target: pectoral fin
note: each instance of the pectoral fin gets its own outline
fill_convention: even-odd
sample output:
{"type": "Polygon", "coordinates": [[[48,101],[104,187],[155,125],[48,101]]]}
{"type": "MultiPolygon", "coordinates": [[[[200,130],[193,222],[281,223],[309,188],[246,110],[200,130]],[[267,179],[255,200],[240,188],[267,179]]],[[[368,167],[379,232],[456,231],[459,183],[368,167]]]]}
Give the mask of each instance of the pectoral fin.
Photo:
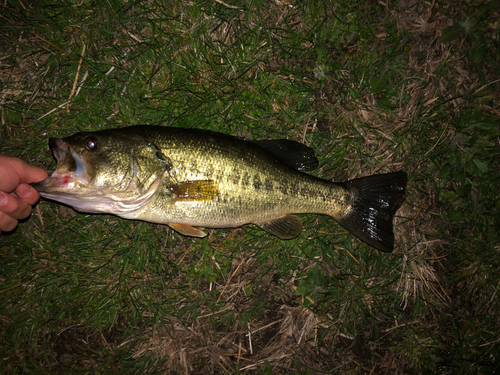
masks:
{"type": "Polygon", "coordinates": [[[201,238],[206,236],[207,234],[205,233],[201,230],[190,225],[185,224],[173,223],[169,223],[168,225],[173,229],[178,232],[186,236],[196,237],[200,237],[201,238]]]}
{"type": "Polygon", "coordinates": [[[177,201],[184,201],[189,200],[202,201],[214,199],[218,194],[218,190],[217,185],[215,181],[209,180],[197,180],[195,181],[186,181],[174,184],[169,186],[168,189],[174,193],[175,199],[177,201]]]}
{"type": "Polygon", "coordinates": [[[262,229],[282,239],[290,239],[294,238],[299,235],[302,231],[302,220],[298,217],[294,215],[288,214],[284,216],[264,223],[254,223],[262,229]]]}

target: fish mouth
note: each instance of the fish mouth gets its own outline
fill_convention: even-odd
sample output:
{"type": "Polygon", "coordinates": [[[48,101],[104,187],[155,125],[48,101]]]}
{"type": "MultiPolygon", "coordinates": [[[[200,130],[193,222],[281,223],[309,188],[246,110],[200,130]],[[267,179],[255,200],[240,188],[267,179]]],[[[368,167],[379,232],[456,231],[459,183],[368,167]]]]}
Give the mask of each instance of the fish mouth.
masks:
{"type": "Polygon", "coordinates": [[[88,187],[89,181],[86,164],[84,158],[73,150],[65,140],[61,138],[49,138],[49,146],[58,164],[56,169],[50,177],[40,182],[31,184],[42,196],[50,199],[50,195],[63,192],[66,194],[76,193],[79,189],[88,187]]]}

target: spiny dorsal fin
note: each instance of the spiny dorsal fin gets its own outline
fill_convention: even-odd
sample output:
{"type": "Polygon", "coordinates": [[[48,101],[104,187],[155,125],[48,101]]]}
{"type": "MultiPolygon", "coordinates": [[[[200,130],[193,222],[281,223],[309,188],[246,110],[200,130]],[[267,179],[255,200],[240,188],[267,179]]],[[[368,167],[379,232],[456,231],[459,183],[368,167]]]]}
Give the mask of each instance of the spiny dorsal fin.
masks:
{"type": "Polygon", "coordinates": [[[289,214],[284,216],[276,219],[274,219],[264,223],[254,223],[262,229],[282,239],[291,239],[297,237],[302,231],[302,220],[295,215],[289,214]]]}
{"type": "Polygon", "coordinates": [[[268,140],[252,141],[256,144],[270,152],[278,159],[287,165],[297,170],[305,172],[315,170],[318,166],[318,160],[313,149],[299,142],[285,139],[280,139],[278,140],[268,140]]]}

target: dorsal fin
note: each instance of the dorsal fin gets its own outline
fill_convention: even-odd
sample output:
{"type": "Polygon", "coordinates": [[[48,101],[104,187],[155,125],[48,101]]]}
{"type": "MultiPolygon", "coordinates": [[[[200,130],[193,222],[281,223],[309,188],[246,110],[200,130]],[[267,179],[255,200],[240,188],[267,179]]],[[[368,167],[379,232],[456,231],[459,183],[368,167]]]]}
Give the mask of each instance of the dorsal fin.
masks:
{"type": "Polygon", "coordinates": [[[318,160],[313,149],[299,142],[285,139],[279,139],[277,140],[268,140],[252,141],[256,144],[270,152],[278,159],[287,165],[297,170],[305,172],[315,170],[318,166],[318,160]]]}

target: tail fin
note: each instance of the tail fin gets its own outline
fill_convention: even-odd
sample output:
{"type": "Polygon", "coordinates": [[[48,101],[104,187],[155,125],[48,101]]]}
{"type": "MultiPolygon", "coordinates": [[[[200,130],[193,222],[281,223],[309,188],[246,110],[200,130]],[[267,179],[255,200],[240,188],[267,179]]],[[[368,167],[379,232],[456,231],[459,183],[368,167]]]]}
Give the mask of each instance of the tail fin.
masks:
{"type": "Polygon", "coordinates": [[[408,178],[406,172],[401,171],[393,173],[375,175],[351,180],[343,184],[351,193],[353,198],[352,207],[348,214],[337,221],[346,229],[361,240],[381,251],[390,252],[394,249],[393,217],[396,212],[404,201],[406,187],[408,178]]]}

